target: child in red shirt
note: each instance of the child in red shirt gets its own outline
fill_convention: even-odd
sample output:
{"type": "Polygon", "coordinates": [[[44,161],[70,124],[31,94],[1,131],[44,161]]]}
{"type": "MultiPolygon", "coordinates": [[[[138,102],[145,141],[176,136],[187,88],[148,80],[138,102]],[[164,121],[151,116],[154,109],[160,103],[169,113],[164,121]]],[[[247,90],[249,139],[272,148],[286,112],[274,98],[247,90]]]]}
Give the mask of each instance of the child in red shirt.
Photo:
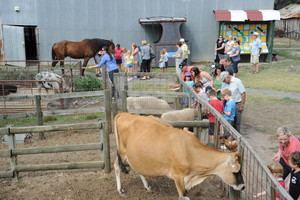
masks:
{"type": "MultiPolygon", "coordinates": [[[[208,98],[209,96],[210,100],[209,104],[216,109],[216,110],[222,114],[224,110],[223,102],[221,101],[217,98],[217,94],[215,90],[210,90],[209,94],[208,92],[208,98]]],[[[210,113],[208,118],[209,122],[209,127],[210,143],[214,143],[214,127],[215,117],[214,115],[210,113]]]]}

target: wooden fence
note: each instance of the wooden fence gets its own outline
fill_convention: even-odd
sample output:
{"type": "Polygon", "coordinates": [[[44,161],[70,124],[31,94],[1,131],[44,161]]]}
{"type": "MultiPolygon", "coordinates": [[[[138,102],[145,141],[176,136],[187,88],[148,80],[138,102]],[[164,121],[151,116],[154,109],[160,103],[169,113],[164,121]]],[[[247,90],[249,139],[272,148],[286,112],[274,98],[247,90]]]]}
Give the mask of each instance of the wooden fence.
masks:
{"type": "MultiPolygon", "coordinates": [[[[18,172],[39,171],[52,170],[75,169],[98,168],[102,168],[106,173],[110,173],[111,169],[110,164],[110,149],[109,136],[106,127],[107,123],[103,121],[101,122],[74,124],[57,125],[47,126],[16,127],[0,128],[0,136],[8,135],[8,150],[0,150],[0,157],[10,157],[11,170],[7,171],[0,171],[0,178],[18,178],[18,172]],[[33,148],[16,148],[16,142],[15,135],[25,133],[32,133],[60,131],[66,131],[70,130],[74,131],[79,130],[89,130],[92,129],[99,129],[100,139],[99,143],[82,144],[63,146],[53,146],[33,148]],[[67,152],[82,151],[86,151],[89,150],[101,150],[101,161],[80,162],[66,163],[58,163],[38,164],[22,165],[18,164],[17,160],[17,156],[22,155],[40,154],[51,153],[67,152]]],[[[56,132],[59,134],[60,132],[56,132]]]]}

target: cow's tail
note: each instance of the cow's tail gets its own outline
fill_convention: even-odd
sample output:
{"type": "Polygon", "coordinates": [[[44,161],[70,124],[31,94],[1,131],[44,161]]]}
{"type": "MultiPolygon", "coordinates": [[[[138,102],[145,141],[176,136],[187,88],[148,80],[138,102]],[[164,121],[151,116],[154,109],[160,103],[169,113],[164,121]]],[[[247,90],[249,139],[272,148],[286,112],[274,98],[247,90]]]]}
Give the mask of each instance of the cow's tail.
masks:
{"type": "Polygon", "coordinates": [[[126,174],[128,174],[129,173],[124,164],[125,163],[123,163],[118,151],[117,150],[117,155],[119,167],[120,167],[122,172],[126,174]]]}
{"type": "Polygon", "coordinates": [[[56,54],[54,50],[54,45],[57,43],[54,43],[52,47],[52,60],[56,60],[57,58],[56,54]]]}
{"type": "Polygon", "coordinates": [[[118,150],[119,150],[119,145],[120,147],[119,141],[119,137],[117,127],[117,122],[118,114],[114,119],[114,130],[115,136],[117,147],[117,156],[119,167],[120,167],[122,172],[126,174],[128,174],[128,171],[125,166],[122,160],[118,150]]]}

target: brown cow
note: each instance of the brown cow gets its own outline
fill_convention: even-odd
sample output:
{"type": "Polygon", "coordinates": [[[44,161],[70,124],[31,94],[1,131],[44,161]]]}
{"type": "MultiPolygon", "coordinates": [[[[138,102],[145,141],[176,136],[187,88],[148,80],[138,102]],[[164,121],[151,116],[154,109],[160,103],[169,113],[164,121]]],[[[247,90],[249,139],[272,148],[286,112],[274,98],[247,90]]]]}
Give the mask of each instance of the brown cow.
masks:
{"type": "Polygon", "coordinates": [[[120,113],[115,118],[115,133],[117,145],[117,158],[114,165],[117,182],[117,189],[120,195],[124,197],[125,193],[121,186],[120,175],[120,171],[128,172],[124,164],[128,165],[140,175],[145,188],[149,191],[151,190],[145,178],[146,177],[154,177],[165,176],[175,181],[176,187],[179,195],[179,199],[190,199],[185,197],[186,191],[205,180],[209,175],[217,175],[225,182],[237,190],[244,190],[244,183],[241,175],[239,159],[240,155],[237,153],[228,153],[220,151],[204,145],[191,134],[179,129],[175,128],[152,116],[142,116],[125,113],[120,113]]]}

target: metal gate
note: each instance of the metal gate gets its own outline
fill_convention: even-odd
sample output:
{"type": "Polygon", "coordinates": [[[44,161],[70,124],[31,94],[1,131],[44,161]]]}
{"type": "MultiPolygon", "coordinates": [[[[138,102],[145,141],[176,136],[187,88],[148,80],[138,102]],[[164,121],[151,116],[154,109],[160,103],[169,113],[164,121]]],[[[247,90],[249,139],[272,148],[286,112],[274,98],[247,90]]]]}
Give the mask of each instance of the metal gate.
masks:
{"type": "Polygon", "coordinates": [[[22,66],[25,67],[26,65],[26,61],[25,63],[26,58],[25,49],[25,44],[24,27],[18,26],[3,25],[3,32],[4,48],[4,52],[5,60],[24,60],[24,62],[7,62],[7,64],[14,65],[22,66]]]}

